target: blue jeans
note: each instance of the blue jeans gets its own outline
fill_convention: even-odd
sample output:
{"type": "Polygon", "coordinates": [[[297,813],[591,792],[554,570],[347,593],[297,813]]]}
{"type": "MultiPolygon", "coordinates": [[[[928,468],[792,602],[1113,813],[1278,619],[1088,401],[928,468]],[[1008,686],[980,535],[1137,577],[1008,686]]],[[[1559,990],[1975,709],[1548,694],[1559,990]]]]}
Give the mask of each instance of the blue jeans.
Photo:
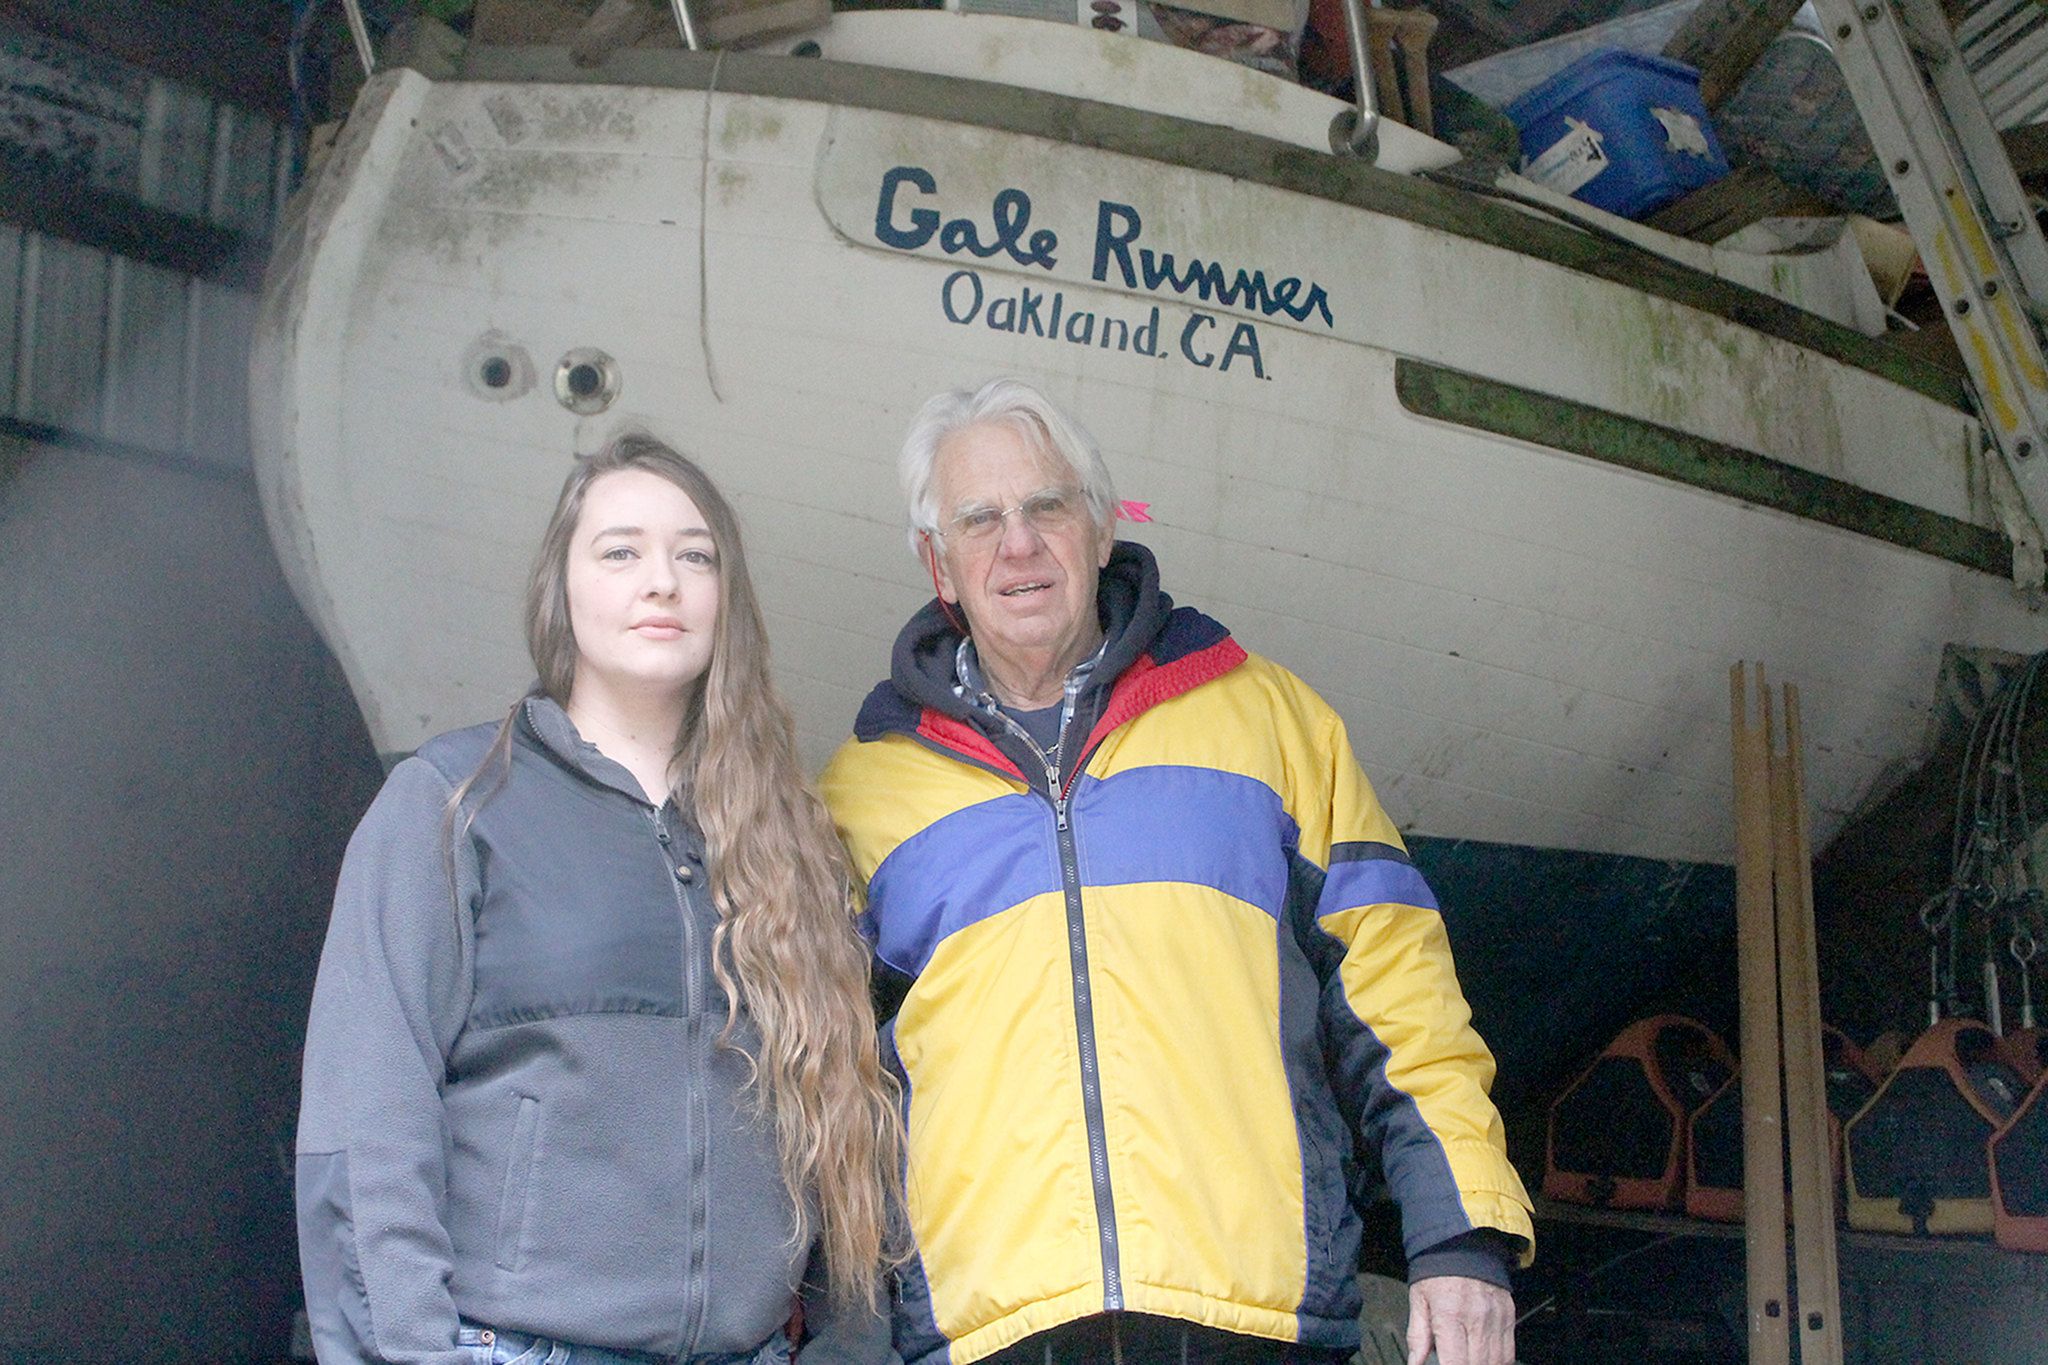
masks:
{"type": "Polygon", "coordinates": [[[458,1329],[457,1341],[470,1365],[788,1365],[792,1357],[790,1344],[779,1330],[761,1347],[751,1351],[711,1353],[683,1358],[565,1343],[514,1331],[494,1329],[466,1323],[458,1329]]]}

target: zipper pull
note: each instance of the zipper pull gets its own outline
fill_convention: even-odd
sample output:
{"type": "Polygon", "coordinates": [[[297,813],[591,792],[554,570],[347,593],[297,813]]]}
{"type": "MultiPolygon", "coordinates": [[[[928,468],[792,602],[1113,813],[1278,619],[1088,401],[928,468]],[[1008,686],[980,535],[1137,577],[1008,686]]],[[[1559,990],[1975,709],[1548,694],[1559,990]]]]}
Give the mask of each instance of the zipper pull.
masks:
{"type": "Polygon", "coordinates": [[[1068,829],[1067,799],[1068,793],[1062,789],[1060,774],[1056,765],[1048,762],[1046,766],[1046,776],[1048,787],[1048,794],[1055,807],[1057,831],[1063,833],[1068,829]]]}

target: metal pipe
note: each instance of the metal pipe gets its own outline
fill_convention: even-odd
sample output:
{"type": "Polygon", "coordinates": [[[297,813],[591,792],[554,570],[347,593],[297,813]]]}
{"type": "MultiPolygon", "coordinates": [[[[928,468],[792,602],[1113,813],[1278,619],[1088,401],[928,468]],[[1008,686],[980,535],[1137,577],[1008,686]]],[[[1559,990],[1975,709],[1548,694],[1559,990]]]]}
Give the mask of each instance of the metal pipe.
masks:
{"type": "Polygon", "coordinates": [[[1994,1034],[2004,1036],[2001,980],[1997,959],[1995,941],[1987,932],[1986,951],[1982,967],[1986,1016],[1986,1021],[1994,1034]]]}
{"type": "Polygon", "coordinates": [[[1330,136],[1333,151],[1359,157],[1369,162],[1377,161],[1377,133],[1380,117],[1374,90],[1368,43],[1364,0],[1342,0],[1354,76],[1356,109],[1343,111],[1333,119],[1330,136]]]}
{"type": "Polygon", "coordinates": [[[2036,1020],[2031,985],[2032,962],[2038,951],[2038,942],[2027,928],[2023,926],[2015,930],[2010,943],[2010,951],[2018,964],[2018,971],[2021,994],[2021,1028],[2031,1030],[2036,1026],[2036,1020]]]}
{"type": "Polygon", "coordinates": [[[690,51],[700,51],[704,46],[700,35],[688,0],[671,0],[671,5],[684,46],[690,51]]]}
{"type": "Polygon", "coordinates": [[[366,79],[375,74],[375,58],[370,36],[359,0],[343,0],[348,24],[366,79]]]}

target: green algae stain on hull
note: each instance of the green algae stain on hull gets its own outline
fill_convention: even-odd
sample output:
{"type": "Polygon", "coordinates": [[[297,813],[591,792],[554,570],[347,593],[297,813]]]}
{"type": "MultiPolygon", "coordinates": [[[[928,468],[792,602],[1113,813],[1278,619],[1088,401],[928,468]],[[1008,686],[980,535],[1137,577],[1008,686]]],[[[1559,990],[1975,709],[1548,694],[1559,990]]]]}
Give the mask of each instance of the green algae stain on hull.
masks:
{"type": "Polygon", "coordinates": [[[1414,414],[1591,458],[1835,527],[1940,558],[1991,576],[2009,577],[2012,571],[2011,543],[1999,533],[1746,450],[1498,381],[1404,358],[1396,364],[1396,390],[1404,409],[1414,414]]]}

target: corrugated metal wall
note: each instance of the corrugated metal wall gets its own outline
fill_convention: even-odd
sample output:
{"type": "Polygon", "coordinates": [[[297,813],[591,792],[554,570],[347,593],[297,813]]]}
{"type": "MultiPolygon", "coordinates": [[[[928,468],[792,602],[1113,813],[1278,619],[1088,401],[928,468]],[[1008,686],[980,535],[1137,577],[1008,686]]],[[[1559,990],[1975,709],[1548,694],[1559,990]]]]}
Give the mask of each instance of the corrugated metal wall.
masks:
{"type": "MultiPolygon", "coordinates": [[[[60,434],[238,468],[247,467],[246,354],[255,305],[253,268],[232,283],[201,279],[29,230],[0,226],[0,416],[60,434]]],[[[26,157],[45,170],[240,234],[249,253],[263,252],[286,194],[293,156],[292,138],[272,120],[82,50],[0,24],[0,136],[10,157],[26,157]]]]}
{"type": "Polygon", "coordinates": [[[2004,128],[2048,120],[2048,6],[2037,0],[1981,0],[1969,8],[1955,31],[1965,61],[1982,91],[1995,125],[2004,128]]]}
{"type": "Polygon", "coordinates": [[[288,1355],[299,1297],[288,1158],[308,997],[341,849],[382,774],[339,671],[292,599],[267,538],[249,465],[246,368],[256,286],[287,179],[293,139],[272,120],[0,21],[0,200],[16,225],[0,226],[0,716],[0,999],[0,1090],[19,1102],[0,1107],[0,1361],[147,1360],[172,1365],[272,1365],[288,1355]]]}

